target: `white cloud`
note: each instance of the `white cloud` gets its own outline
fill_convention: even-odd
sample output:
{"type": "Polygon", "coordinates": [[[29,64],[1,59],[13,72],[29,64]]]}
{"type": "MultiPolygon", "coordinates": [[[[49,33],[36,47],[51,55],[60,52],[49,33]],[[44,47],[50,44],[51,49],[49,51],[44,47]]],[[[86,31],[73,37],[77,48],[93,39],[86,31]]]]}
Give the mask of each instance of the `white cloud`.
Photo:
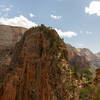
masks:
{"type": "Polygon", "coordinates": [[[35,17],[35,15],[31,13],[28,15],[32,18],[33,17],[35,17]]]}
{"type": "Polygon", "coordinates": [[[1,16],[4,17],[8,17],[8,13],[5,13],[1,16]]]}
{"type": "Polygon", "coordinates": [[[1,17],[0,19],[0,23],[5,25],[18,26],[22,27],[29,28],[33,26],[37,26],[37,24],[29,20],[25,17],[22,15],[20,15],[20,16],[12,18],[7,18],[1,17]]]}
{"type": "Polygon", "coordinates": [[[100,1],[92,1],[89,5],[89,7],[85,7],[85,12],[91,15],[96,14],[98,16],[100,16],[100,1]]]}
{"type": "Polygon", "coordinates": [[[50,17],[57,20],[62,18],[62,16],[58,16],[51,14],[51,16],[50,17]]]}
{"type": "Polygon", "coordinates": [[[55,28],[55,29],[61,37],[65,37],[70,38],[74,36],[77,36],[77,33],[71,31],[63,32],[62,30],[58,29],[55,28]]]}
{"type": "Polygon", "coordinates": [[[15,6],[13,5],[8,6],[11,8],[12,8],[15,6]]]}
{"type": "Polygon", "coordinates": [[[80,30],[81,35],[82,34],[85,34],[90,35],[94,33],[89,31],[84,31],[80,30]]]}
{"type": "Polygon", "coordinates": [[[4,8],[3,11],[7,11],[7,12],[11,10],[11,8],[4,8]]]}
{"type": "Polygon", "coordinates": [[[79,47],[83,47],[85,45],[81,43],[77,43],[78,48],[79,47]]]}
{"type": "MultiPolygon", "coordinates": [[[[20,16],[12,18],[7,18],[1,17],[0,20],[0,24],[9,25],[14,26],[18,26],[28,28],[35,26],[37,26],[37,24],[36,23],[29,20],[25,17],[22,15],[20,15],[20,16]]],[[[55,28],[55,29],[57,32],[61,37],[65,37],[70,38],[74,36],[77,36],[77,33],[70,31],[65,32],[59,29],[55,28]]]]}
{"type": "Polygon", "coordinates": [[[86,34],[91,35],[92,33],[93,32],[86,31],[86,34]]]}
{"type": "Polygon", "coordinates": [[[80,30],[80,33],[83,34],[83,32],[84,31],[80,30]]]}
{"type": "Polygon", "coordinates": [[[15,6],[11,5],[7,5],[9,6],[4,5],[0,5],[1,10],[0,8],[0,10],[3,11],[8,11],[6,12],[11,11],[11,9],[15,6]]]}

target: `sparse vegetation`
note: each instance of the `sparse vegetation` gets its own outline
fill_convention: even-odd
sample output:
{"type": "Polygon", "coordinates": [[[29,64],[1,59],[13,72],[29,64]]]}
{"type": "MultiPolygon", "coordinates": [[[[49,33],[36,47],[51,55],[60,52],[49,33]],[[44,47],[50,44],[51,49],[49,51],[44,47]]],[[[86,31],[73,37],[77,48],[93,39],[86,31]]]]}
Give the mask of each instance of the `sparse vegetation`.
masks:
{"type": "Polygon", "coordinates": [[[93,97],[94,87],[89,85],[85,87],[84,87],[79,90],[79,99],[82,100],[93,100],[93,97]]]}

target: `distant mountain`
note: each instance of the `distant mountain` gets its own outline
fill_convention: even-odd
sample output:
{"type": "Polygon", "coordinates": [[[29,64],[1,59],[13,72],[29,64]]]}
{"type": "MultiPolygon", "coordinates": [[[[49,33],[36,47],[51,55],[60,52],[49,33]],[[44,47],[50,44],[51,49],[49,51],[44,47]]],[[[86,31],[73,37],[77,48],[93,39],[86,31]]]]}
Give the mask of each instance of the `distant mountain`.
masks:
{"type": "Polygon", "coordinates": [[[95,54],[97,55],[96,56],[100,58],[100,52],[95,54]]]}
{"type": "Polygon", "coordinates": [[[98,67],[96,68],[100,67],[100,56],[99,55],[100,53],[96,54],[92,53],[89,49],[85,48],[80,48],[82,49],[78,49],[78,50],[81,54],[83,56],[87,59],[87,61],[91,62],[89,63],[96,67],[98,67]]]}
{"type": "Polygon", "coordinates": [[[79,49],[74,47],[69,44],[66,44],[68,53],[68,57],[69,63],[71,68],[76,67],[77,67],[78,72],[81,72],[85,70],[85,69],[89,69],[93,74],[93,77],[95,77],[95,73],[96,75],[95,71],[99,66],[100,62],[100,59],[97,59],[97,56],[90,51],[90,50],[85,48],[81,48],[79,49]]]}
{"type": "Polygon", "coordinates": [[[11,58],[14,50],[13,50],[16,43],[20,40],[23,35],[23,33],[28,29],[20,27],[16,27],[5,25],[0,25],[0,79],[2,82],[2,78],[1,77],[5,74],[7,69],[8,69],[8,65],[10,64],[11,58]]]}
{"type": "Polygon", "coordinates": [[[85,56],[82,55],[77,48],[74,47],[69,44],[65,45],[67,46],[68,53],[68,57],[69,61],[71,67],[73,67],[77,66],[79,70],[80,71],[81,71],[87,68],[91,68],[91,64],[89,62],[85,57],[85,56]]]}
{"type": "Polygon", "coordinates": [[[95,60],[96,59],[97,59],[96,55],[89,50],[90,49],[85,48],[82,48],[78,49],[81,54],[82,55],[90,62],[95,60]]]}
{"type": "Polygon", "coordinates": [[[23,34],[27,29],[25,28],[20,27],[16,27],[5,25],[0,25],[0,49],[6,47],[15,46],[16,42],[18,42],[21,38],[23,34]]]}

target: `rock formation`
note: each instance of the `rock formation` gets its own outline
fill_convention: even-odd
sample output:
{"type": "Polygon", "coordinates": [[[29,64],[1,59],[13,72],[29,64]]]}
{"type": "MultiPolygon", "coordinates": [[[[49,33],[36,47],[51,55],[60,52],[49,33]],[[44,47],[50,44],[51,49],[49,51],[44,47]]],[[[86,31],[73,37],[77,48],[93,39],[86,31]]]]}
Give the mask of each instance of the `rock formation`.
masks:
{"type": "Polygon", "coordinates": [[[80,51],[81,55],[82,55],[86,58],[87,62],[88,60],[90,64],[95,67],[98,68],[100,67],[100,60],[99,53],[97,54],[92,53],[89,49],[83,48],[79,49],[78,50],[80,51]]]}
{"type": "Polygon", "coordinates": [[[75,67],[76,66],[77,67],[79,72],[83,71],[83,70],[91,67],[90,63],[89,62],[77,49],[77,48],[74,47],[69,44],[66,45],[68,53],[68,58],[70,66],[71,67],[75,67]]]}
{"type": "Polygon", "coordinates": [[[96,76],[94,80],[94,84],[97,86],[98,85],[100,85],[100,68],[99,68],[97,69],[96,70],[96,76]]]}
{"type": "Polygon", "coordinates": [[[96,52],[96,56],[100,58],[100,52],[98,52],[97,54],[96,52]]]}
{"type": "Polygon", "coordinates": [[[70,69],[68,62],[67,52],[66,45],[59,37],[56,31],[50,28],[48,28],[43,25],[40,26],[35,28],[32,28],[25,32],[25,33],[22,38],[16,45],[14,49],[14,53],[10,64],[7,70],[7,74],[3,77],[3,82],[0,82],[0,100],[70,100],[74,98],[74,100],[78,100],[78,96],[76,91],[78,86],[76,85],[80,83],[74,79],[72,75],[72,71],[70,69]]]}
{"type": "Polygon", "coordinates": [[[15,44],[20,40],[23,35],[23,34],[27,29],[20,27],[16,27],[4,25],[0,25],[0,81],[2,81],[3,76],[6,74],[8,67],[10,63],[11,59],[14,49],[15,44]]]}
{"type": "Polygon", "coordinates": [[[0,50],[2,46],[2,48],[7,47],[15,46],[16,42],[18,42],[21,38],[23,34],[27,29],[25,28],[20,27],[16,27],[5,25],[0,25],[0,50]]]}

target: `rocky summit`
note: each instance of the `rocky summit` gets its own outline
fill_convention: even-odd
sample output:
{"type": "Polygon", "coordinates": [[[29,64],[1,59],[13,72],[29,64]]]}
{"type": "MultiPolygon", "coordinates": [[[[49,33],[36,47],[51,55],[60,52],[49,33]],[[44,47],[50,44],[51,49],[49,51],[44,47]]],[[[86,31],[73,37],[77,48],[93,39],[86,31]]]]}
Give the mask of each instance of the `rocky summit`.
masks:
{"type": "Polygon", "coordinates": [[[0,100],[71,100],[72,98],[76,98],[73,100],[78,100],[78,97],[77,92],[75,92],[80,85],[78,81],[80,80],[77,80],[77,81],[73,78],[71,69],[70,68],[68,63],[68,59],[67,54],[68,56],[66,45],[54,29],[45,27],[46,26],[42,25],[35,28],[32,28],[25,32],[23,36],[19,42],[16,45],[14,49],[14,51],[12,59],[8,68],[5,76],[3,78],[1,83],[0,81],[0,100]]]}

